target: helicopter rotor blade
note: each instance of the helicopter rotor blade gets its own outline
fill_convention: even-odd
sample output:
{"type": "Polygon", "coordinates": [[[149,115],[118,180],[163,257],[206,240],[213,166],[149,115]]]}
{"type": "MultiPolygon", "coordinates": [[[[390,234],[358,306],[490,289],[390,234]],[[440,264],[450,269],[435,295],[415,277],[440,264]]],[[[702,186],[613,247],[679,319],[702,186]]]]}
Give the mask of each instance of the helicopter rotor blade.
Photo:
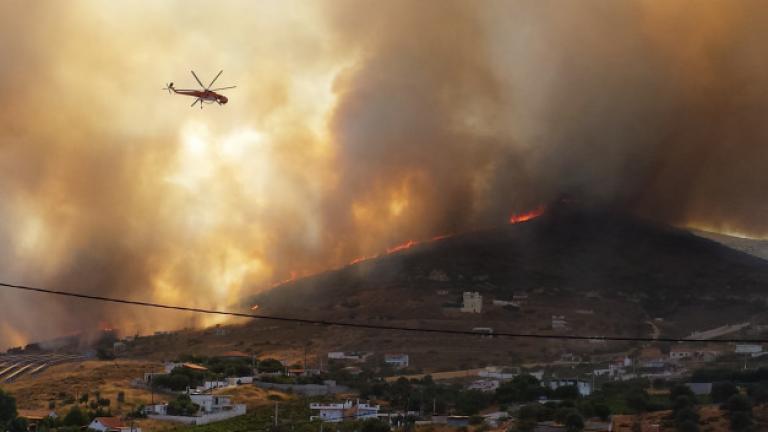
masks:
{"type": "Polygon", "coordinates": [[[216,76],[211,82],[206,89],[210,89],[210,88],[218,78],[223,72],[223,70],[220,70],[220,71],[216,76]]]}
{"type": "Polygon", "coordinates": [[[207,89],[202,83],[197,76],[194,71],[191,71],[192,74],[195,79],[198,83],[203,89],[207,89]]]}
{"type": "MultiPolygon", "coordinates": [[[[195,107],[193,106],[200,101],[201,101],[201,98],[197,98],[191,105],[191,107],[195,107]]],[[[202,103],[201,104],[202,106],[202,103]]]]}
{"type": "Polygon", "coordinates": [[[230,89],[236,88],[236,86],[229,86],[227,87],[218,88],[214,89],[211,89],[211,91],[220,91],[230,89]]]}

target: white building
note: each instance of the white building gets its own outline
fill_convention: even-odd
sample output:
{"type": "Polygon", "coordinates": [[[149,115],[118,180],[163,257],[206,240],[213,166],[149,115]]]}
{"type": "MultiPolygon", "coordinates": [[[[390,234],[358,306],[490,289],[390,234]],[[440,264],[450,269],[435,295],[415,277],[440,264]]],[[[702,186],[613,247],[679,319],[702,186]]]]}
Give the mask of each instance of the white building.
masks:
{"type": "Polygon", "coordinates": [[[348,400],[338,403],[310,403],[310,409],[314,411],[318,411],[318,414],[310,417],[310,420],[320,420],[326,422],[339,422],[347,420],[356,420],[372,418],[377,418],[380,409],[380,405],[372,405],[369,403],[361,403],[359,400],[355,401],[348,400]]]}
{"type": "Polygon", "coordinates": [[[473,327],[472,331],[481,335],[481,337],[486,338],[492,338],[494,334],[494,332],[493,328],[489,327],[473,327]]]}
{"type": "Polygon", "coordinates": [[[481,313],[482,309],[482,297],[479,292],[463,292],[463,305],[460,312],[475,313],[481,313]]]}
{"type": "Polygon", "coordinates": [[[520,374],[520,369],[516,367],[509,367],[487,366],[482,370],[478,372],[478,376],[485,378],[491,378],[501,380],[510,380],[520,374]]]}
{"type": "Polygon", "coordinates": [[[101,432],[141,432],[140,427],[133,427],[124,423],[122,420],[116,417],[96,417],[88,426],[89,431],[90,429],[101,432]]]}
{"type": "Polygon", "coordinates": [[[492,302],[494,306],[501,306],[501,307],[505,306],[509,306],[519,308],[521,305],[517,302],[513,301],[505,300],[494,299],[492,302]]]}
{"type": "Polygon", "coordinates": [[[568,327],[568,324],[566,320],[564,315],[552,315],[551,324],[551,326],[553,330],[560,329],[564,329],[568,327]]]}
{"type": "Polygon", "coordinates": [[[406,354],[385,354],[384,359],[384,363],[399,368],[404,368],[409,366],[409,356],[406,354]]]}
{"type": "Polygon", "coordinates": [[[499,388],[500,384],[500,380],[478,380],[471,383],[467,388],[469,390],[477,390],[483,392],[494,392],[499,388]]]}
{"type": "Polygon", "coordinates": [[[550,389],[554,390],[560,387],[571,386],[575,386],[581,396],[585,397],[591,395],[592,391],[592,386],[590,382],[576,379],[555,379],[551,381],[550,380],[549,385],[550,389]]]}
{"type": "Polygon", "coordinates": [[[756,344],[738,344],[735,348],[735,353],[740,354],[750,354],[754,356],[763,352],[763,346],[756,344]]]}
{"type": "Polygon", "coordinates": [[[443,282],[449,282],[450,278],[445,271],[436,269],[433,269],[430,273],[428,277],[429,280],[443,282]]]}
{"type": "Polygon", "coordinates": [[[343,360],[357,362],[361,362],[365,360],[373,354],[369,352],[329,352],[327,356],[328,359],[337,360],[343,360]]]}
{"type": "Polygon", "coordinates": [[[198,425],[202,425],[246,414],[246,404],[232,404],[231,396],[225,395],[203,394],[189,394],[190,398],[193,403],[199,406],[199,410],[195,415],[189,416],[184,416],[170,415],[167,410],[169,404],[158,404],[145,406],[144,411],[150,418],[160,420],[174,421],[187,424],[198,425]]]}

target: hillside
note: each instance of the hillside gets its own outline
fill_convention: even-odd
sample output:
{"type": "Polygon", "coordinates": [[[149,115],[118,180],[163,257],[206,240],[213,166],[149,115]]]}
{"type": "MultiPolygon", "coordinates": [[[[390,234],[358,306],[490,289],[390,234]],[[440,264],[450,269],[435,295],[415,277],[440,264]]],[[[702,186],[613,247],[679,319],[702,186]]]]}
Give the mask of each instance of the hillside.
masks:
{"type": "Polygon", "coordinates": [[[693,230],[692,232],[697,235],[717,242],[737,250],[768,260],[768,240],[744,238],[705,231],[697,230],[693,230]]]}
{"type": "Polygon", "coordinates": [[[560,204],[534,220],[459,235],[415,246],[400,252],[285,284],[250,299],[261,306],[260,312],[333,319],[413,323],[464,329],[482,325],[501,330],[551,332],[551,315],[566,315],[570,332],[581,334],[647,335],[651,331],[645,322],[653,318],[663,318],[662,335],[684,336],[694,331],[747,320],[761,312],[768,292],[768,262],[680,229],[660,225],[607,209],[590,209],[560,204]],[[483,296],[483,314],[459,313],[456,308],[444,307],[459,303],[463,291],[479,291],[483,296]],[[492,306],[492,300],[512,300],[515,294],[526,297],[520,309],[492,306]]]}

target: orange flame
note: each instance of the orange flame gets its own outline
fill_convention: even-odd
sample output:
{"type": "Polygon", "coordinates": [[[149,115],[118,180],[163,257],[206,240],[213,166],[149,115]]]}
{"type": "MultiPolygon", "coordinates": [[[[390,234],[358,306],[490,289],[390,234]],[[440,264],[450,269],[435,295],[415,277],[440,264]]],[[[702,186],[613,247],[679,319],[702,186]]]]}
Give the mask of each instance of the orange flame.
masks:
{"type": "Polygon", "coordinates": [[[274,287],[295,281],[298,277],[298,272],[294,270],[290,272],[290,277],[287,279],[273,283],[272,287],[274,287]]]}
{"type": "Polygon", "coordinates": [[[353,265],[362,262],[376,258],[380,255],[376,254],[373,254],[375,255],[364,256],[355,258],[354,259],[350,261],[349,265],[353,265]]]}
{"type": "Polygon", "coordinates": [[[387,254],[390,254],[410,248],[419,244],[421,242],[413,240],[409,240],[401,244],[386,249],[387,254]]]}
{"type": "Polygon", "coordinates": [[[250,309],[254,311],[258,309],[259,309],[259,305],[258,304],[254,304],[250,309]]]}
{"type": "Polygon", "coordinates": [[[542,205],[534,209],[524,213],[515,214],[513,213],[510,218],[509,221],[510,224],[515,224],[528,221],[536,218],[542,215],[546,211],[546,206],[542,205]]]}

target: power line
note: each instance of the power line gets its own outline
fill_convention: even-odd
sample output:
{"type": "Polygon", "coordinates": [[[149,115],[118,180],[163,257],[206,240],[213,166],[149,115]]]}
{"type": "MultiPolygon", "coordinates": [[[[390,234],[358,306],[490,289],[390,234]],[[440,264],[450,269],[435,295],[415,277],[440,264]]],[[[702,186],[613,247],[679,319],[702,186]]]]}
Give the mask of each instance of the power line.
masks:
{"type": "Polygon", "coordinates": [[[327,326],[345,327],[387,331],[395,331],[417,333],[480,336],[564,340],[579,340],[588,341],[592,340],[642,342],[695,342],[718,343],[768,343],[768,339],[743,339],[739,338],[717,339],[635,337],[623,336],[588,335],[554,335],[531,333],[496,332],[489,334],[466,330],[397,326],[338,321],[309,319],[275,315],[266,315],[180,306],[94,295],[85,294],[0,282],[0,287],[39,293],[97,301],[196,313],[278,321],[327,326]]]}

